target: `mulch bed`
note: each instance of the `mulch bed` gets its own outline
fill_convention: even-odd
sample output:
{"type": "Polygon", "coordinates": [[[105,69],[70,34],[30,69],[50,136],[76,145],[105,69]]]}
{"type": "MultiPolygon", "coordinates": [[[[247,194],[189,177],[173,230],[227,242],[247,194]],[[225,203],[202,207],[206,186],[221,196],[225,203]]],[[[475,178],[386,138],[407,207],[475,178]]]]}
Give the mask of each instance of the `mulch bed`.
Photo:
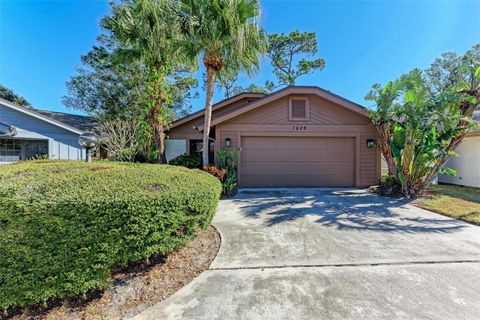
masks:
{"type": "Polygon", "coordinates": [[[205,231],[199,231],[198,236],[180,250],[167,256],[160,256],[147,262],[139,263],[131,266],[127,269],[114,273],[111,288],[104,292],[98,292],[92,293],[87,296],[71,300],[67,307],[60,302],[56,305],[51,305],[47,309],[40,307],[33,309],[30,316],[22,314],[13,317],[17,320],[29,319],[42,320],[50,320],[67,319],[72,320],[105,319],[124,319],[132,317],[140,313],[149,307],[164,300],[190,282],[198,275],[209,267],[220,247],[220,237],[218,232],[210,225],[205,231]]]}

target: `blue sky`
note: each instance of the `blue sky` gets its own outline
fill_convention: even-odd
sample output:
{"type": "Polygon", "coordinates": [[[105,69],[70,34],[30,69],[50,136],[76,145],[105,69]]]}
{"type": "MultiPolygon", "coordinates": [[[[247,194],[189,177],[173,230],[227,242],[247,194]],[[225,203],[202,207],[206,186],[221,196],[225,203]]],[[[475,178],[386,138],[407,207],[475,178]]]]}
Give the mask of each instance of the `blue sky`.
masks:
{"type": "MultiPolygon", "coordinates": [[[[480,1],[453,1],[262,1],[262,26],[269,32],[288,32],[296,29],[316,32],[319,43],[319,56],[326,60],[326,70],[299,79],[298,85],[317,85],[368,107],[364,97],[374,83],[384,83],[416,67],[424,68],[443,52],[451,50],[462,53],[480,41],[480,1]]],[[[0,0],[0,83],[12,89],[27,99],[37,108],[73,112],[62,105],[61,99],[66,93],[66,82],[80,63],[80,55],[88,52],[100,31],[99,20],[109,12],[108,1],[18,1],[0,0]]],[[[246,85],[252,82],[261,84],[274,78],[269,62],[265,58],[259,73],[251,80],[242,77],[241,84],[246,85]]],[[[193,110],[203,108],[205,96],[200,92],[200,98],[192,101],[193,110]]],[[[222,93],[216,93],[215,101],[222,99],[222,93]]]]}

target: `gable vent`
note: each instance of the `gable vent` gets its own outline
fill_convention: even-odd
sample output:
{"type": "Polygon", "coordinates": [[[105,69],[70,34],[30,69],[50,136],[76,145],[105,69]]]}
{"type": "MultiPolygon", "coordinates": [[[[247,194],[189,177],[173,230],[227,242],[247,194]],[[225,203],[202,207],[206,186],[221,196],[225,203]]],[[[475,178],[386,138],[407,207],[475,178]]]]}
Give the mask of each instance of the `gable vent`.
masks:
{"type": "Polygon", "coordinates": [[[306,101],[304,100],[292,100],[291,111],[291,117],[294,118],[298,118],[305,119],[306,117],[306,101]]]}

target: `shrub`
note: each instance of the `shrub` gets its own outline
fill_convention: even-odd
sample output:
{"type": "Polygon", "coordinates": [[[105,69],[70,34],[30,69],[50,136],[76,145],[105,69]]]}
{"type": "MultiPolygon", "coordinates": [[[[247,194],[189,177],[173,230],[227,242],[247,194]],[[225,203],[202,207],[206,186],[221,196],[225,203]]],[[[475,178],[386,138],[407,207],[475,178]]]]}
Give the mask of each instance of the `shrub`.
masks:
{"type": "Polygon", "coordinates": [[[227,172],[225,169],[218,169],[217,167],[213,166],[204,166],[202,169],[207,172],[219,179],[219,181],[223,183],[225,179],[227,172]]]}
{"type": "Polygon", "coordinates": [[[50,299],[76,296],[91,290],[107,288],[112,269],[125,266],[130,262],[146,259],[152,255],[170,253],[185,244],[195,233],[196,229],[206,227],[214,214],[221,190],[219,181],[204,172],[165,165],[157,165],[103,162],[88,163],[60,161],[36,161],[0,167],[0,309],[46,302],[50,299]]]}
{"type": "Polygon", "coordinates": [[[218,162],[219,167],[226,170],[226,176],[224,180],[222,180],[223,188],[222,193],[227,196],[232,196],[236,193],[237,185],[237,150],[233,149],[223,148],[217,152],[217,156],[218,162]]]}
{"type": "Polygon", "coordinates": [[[179,156],[175,158],[170,161],[169,162],[170,165],[181,166],[192,169],[201,169],[202,167],[202,161],[199,155],[188,155],[184,154],[179,156]]]}
{"type": "Polygon", "coordinates": [[[388,175],[382,175],[380,181],[380,183],[378,188],[378,192],[380,195],[389,196],[400,196],[401,194],[401,185],[393,178],[388,175]]]}

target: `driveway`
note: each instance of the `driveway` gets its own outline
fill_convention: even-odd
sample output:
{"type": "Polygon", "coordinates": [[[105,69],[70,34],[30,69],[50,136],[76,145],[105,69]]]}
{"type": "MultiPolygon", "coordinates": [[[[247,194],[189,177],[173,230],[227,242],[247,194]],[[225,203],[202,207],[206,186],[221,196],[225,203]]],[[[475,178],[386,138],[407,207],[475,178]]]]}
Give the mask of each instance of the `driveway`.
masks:
{"type": "Polygon", "coordinates": [[[222,235],[222,244],[218,255],[208,270],[168,299],[139,315],[135,319],[384,319],[479,319],[480,312],[480,227],[475,226],[414,207],[403,201],[376,196],[362,190],[318,189],[293,189],[289,190],[244,190],[234,199],[221,201],[213,223],[222,235]]]}

